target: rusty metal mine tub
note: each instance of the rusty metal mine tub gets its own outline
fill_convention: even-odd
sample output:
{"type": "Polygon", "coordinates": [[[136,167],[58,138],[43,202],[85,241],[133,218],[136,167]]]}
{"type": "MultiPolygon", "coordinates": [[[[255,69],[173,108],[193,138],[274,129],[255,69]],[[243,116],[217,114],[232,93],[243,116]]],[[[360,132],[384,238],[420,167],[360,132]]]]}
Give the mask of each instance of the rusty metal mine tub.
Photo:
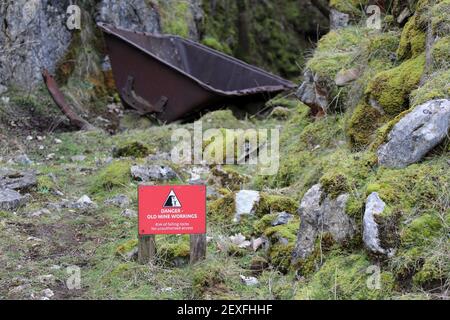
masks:
{"type": "Polygon", "coordinates": [[[124,104],[136,110],[142,115],[151,114],[163,122],[171,122],[185,117],[195,112],[226,102],[234,102],[266,100],[281,92],[296,87],[293,83],[253,66],[197,43],[177,36],[159,35],[130,31],[103,24],[98,24],[104,33],[116,85],[124,104]]]}

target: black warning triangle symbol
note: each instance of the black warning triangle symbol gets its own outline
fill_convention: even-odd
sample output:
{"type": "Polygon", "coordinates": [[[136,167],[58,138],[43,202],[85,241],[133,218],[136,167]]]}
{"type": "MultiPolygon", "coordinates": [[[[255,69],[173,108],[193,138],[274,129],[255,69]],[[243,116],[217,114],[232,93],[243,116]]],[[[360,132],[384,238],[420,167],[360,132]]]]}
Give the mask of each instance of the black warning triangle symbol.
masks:
{"type": "Polygon", "coordinates": [[[171,207],[180,208],[181,206],[181,204],[178,199],[174,191],[172,189],[168,196],[165,202],[163,207],[171,207]]]}

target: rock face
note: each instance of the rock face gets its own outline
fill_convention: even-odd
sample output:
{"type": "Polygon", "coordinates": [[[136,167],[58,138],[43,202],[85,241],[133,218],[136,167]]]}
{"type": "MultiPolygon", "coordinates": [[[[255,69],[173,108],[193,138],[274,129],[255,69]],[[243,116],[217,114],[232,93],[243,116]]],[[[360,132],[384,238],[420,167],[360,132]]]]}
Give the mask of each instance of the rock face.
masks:
{"type": "Polygon", "coordinates": [[[449,130],[450,122],[450,100],[443,99],[430,101],[417,107],[400,120],[393,128],[389,134],[386,143],[378,149],[378,159],[380,164],[388,167],[397,168],[402,168],[419,161],[430,151],[445,139],[449,130]]]}
{"type": "Polygon", "coordinates": [[[320,183],[312,187],[305,195],[302,200],[298,211],[300,215],[301,222],[296,245],[293,254],[293,258],[294,262],[298,260],[307,258],[314,250],[314,246],[317,236],[322,233],[329,233],[336,242],[340,243],[352,237],[355,232],[355,222],[345,213],[345,209],[348,198],[348,194],[343,194],[334,199],[332,199],[323,192],[320,183]]]}
{"type": "Polygon", "coordinates": [[[381,214],[384,210],[386,205],[376,192],[374,192],[367,197],[365,212],[363,220],[363,240],[366,247],[372,252],[378,254],[385,254],[390,256],[394,253],[393,249],[386,248],[382,248],[380,244],[381,242],[379,236],[379,229],[378,225],[376,221],[376,217],[381,214]]]}
{"type": "Polygon", "coordinates": [[[154,33],[160,33],[161,30],[159,14],[155,5],[149,5],[147,0],[132,0],[128,1],[116,0],[102,0],[97,6],[97,12],[96,21],[110,24],[127,29],[138,31],[154,33]]]}
{"type": "Polygon", "coordinates": [[[11,211],[16,209],[20,206],[22,205],[24,198],[16,191],[9,189],[0,189],[0,210],[2,210],[11,211]]]}
{"type": "Polygon", "coordinates": [[[334,9],[330,9],[330,29],[335,30],[333,29],[338,29],[343,28],[348,26],[350,18],[349,14],[343,13],[334,9]]]}
{"type": "Polygon", "coordinates": [[[46,68],[53,73],[56,65],[66,52],[72,37],[71,33],[66,27],[67,16],[66,11],[70,1],[66,0],[59,1],[43,0],[8,0],[0,2],[0,81],[0,85],[15,85],[25,88],[29,88],[42,81],[41,68],[46,68]]]}
{"type": "Polygon", "coordinates": [[[235,217],[235,221],[239,221],[242,215],[251,214],[253,213],[256,205],[259,201],[260,199],[260,195],[258,191],[248,190],[242,190],[237,193],[236,194],[235,198],[236,210],[235,217]]]}
{"type": "Polygon", "coordinates": [[[317,75],[316,77],[310,70],[306,70],[304,74],[304,82],[301,84],[296,93],[297,98],[311,108],[314,114],[321,112],[326,112],[328,105],[329,106],[327,89],[320,85],[320,80],[317,75]]]}

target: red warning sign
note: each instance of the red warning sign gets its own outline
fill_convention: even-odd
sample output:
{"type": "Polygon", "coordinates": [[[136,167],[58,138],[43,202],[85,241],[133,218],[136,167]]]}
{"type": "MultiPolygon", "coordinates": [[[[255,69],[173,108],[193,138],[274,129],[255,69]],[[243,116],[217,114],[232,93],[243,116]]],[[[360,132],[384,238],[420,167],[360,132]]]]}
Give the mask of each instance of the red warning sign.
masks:
{"type": "Polygon", "coordinates": [[[139,235],[164,234],[202,234],[206,233],[206,186],[194,185],[188,185],[186,186],[139,186],[138,193],[139,215],[139,235]]]}

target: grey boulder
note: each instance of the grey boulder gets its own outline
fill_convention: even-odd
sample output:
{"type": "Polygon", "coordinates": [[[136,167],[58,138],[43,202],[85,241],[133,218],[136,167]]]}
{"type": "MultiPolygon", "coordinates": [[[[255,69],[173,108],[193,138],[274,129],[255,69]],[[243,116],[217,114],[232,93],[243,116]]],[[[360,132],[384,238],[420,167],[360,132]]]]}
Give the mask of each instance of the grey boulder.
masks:
{"type": "Polygon", "coordinates": [[[14,190],[8,189],[0,189],[0,210],[11,211],[16,209],[22,205],[23,205],[24,199],[25,199],[21,194],[14,190]]]}
{"type": "Polygon", "coordinates": [[[321,184],[317,184],[308,190],[302,200],[298,211],[300,216],[301,221],[296,244],[293,254],[293,261],[295,262],[301,259],[305,259],[313,252],[316,239],[321,233],[330,233],[336,242],[341,243],[353,236],[356,230],[355,223],[345,212],[346,204],[350,195],[346,194],[339,195],[335,200],[331,198],[322,191],[321,184]]]}
{"type": "Polygon", "coordinates": [[[379,163],[384,166],[394,168],[402,168],[422,160],[425,155],[445,139],[448,134],[450,122],[450,100],[445,99],[433,100],[418,106],[404,117],[396,124],[388,135],[387,142],[380,147],[377,152],[379,163]]]}

